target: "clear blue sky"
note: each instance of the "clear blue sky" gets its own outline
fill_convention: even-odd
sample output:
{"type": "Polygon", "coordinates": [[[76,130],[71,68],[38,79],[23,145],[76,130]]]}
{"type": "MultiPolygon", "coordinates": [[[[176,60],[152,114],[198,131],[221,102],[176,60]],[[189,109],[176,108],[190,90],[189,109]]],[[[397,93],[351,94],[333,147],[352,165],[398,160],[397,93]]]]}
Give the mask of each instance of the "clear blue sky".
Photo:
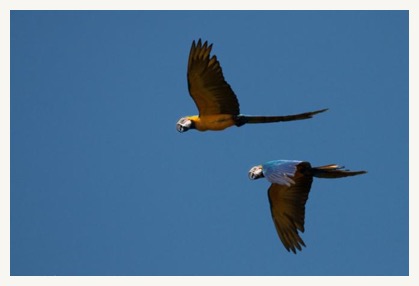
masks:
{"type": "Polygon", "coordinates": [[[11,11],[11,275],[408,275],[409,244],[408,171],[408,11],[272,11],[248,12],[90,11],[11,11]],[[176,132],[175,125],[180,116],[197,114],[197,110],[187,92],[186,67],[191,41],[199,38],[214,43],[213,52],[219,59],[226,78],[239,98],[242,112],[248,114],[284,115],[326,108],[331,110],[310,120],[227,129],[222,132],[176,132]],[[308,246],[296,255],[287,252],[279,240],[270,215],[266,180],[251,181],[246,177],[250,167],[274,159],[306,160],[315,165],[339,163],[352,170],[368,170],[367,175],[335,180],[318,179],[314,181],[306,208],[306,231],[301,235],[308,246]]]}

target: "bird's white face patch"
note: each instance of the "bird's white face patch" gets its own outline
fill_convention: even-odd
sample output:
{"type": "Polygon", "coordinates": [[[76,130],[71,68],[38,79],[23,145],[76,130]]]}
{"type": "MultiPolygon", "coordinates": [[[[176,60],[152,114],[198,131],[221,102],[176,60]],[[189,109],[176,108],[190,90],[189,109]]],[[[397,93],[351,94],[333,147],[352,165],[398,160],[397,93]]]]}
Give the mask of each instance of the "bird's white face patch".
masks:
{"type": "Polygon", "coordinates": [[[182,132],[181,133],[186,131],[189,130],[192,124],[192,121],[189,119],[185,117],[182,117],[177,123],[176,128],[178,132],[182,132]]]}
{"type": "Polygon", "coordinates": [[[250,180],[255,180],[259,178],[263,177],[263,170],[261,165],[257,166],[255,166],[250,169],[248,175],[250,180]]]}

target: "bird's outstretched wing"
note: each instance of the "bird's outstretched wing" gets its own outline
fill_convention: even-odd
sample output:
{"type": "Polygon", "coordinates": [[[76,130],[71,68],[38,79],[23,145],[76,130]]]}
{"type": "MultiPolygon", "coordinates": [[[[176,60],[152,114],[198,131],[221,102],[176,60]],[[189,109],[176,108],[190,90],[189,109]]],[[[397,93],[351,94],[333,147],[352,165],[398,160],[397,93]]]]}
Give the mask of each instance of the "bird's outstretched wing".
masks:
{"type": "Polygon", "coordinates": [[[207,41],[202,45],[200,38],[196,45],[194,40],[193,41],[189,56],[187,76],[189,92],[195,103],[199,111],[199,115],[204,115],[227,114],[238,115],[240,112],[239,107],[239,103],[236,96],[228,83],[225,81],[220,64],[215,55],[210,58],[210,53],[213,45],[208,45],[207,41]]]}
{"type": "Polygon", "coordinates": [[[290,186],[282,185],[273,183],[268,190],[268,194],[272,217],[278,234],[280,239],[287,250],[296,253],[296,249],[301,250],[301,246],[305,246],[305,243],[299,235],[298,230],[304,233],[305,206],[311,186],[313,180],[311,176],[304,176],[299,173],[297,173],[293,179],[295,183],[290,186]]]}

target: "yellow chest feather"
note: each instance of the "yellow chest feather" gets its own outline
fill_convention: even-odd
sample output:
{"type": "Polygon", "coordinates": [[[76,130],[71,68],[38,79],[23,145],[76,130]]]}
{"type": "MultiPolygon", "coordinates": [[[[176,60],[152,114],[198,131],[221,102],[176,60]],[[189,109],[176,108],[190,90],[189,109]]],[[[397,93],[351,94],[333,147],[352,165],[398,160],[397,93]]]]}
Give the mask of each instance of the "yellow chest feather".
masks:
{"type": "Polygon", "coordinates": [[[230,114],[217,114],[217,115],[189,116],[188,119],[192,120],[195,124],[195,128],[200,131],[212,130],[216,131],[220,130],[224,130],[224,129],[234,125],[235,123],[232,115],[230,114]]]}

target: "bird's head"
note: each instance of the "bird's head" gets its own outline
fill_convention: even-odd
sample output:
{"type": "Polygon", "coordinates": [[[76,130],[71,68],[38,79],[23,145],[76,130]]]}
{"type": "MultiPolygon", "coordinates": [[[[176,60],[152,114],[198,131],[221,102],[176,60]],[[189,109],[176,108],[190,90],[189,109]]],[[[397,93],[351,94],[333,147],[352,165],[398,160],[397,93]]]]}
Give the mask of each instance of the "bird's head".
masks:
{"type": "Polygon", "coordinates": [[[254,180],[265,177],[264,176],[263,172],[263,168],[262,165],[257,165],[259,166],[255,166],[250,169],[248,175],[249,179],[254,180]]]}
{"type": "Polygon", "coordinates": [[[188,131],[189,129],[194,128],[194,125],[192,120],[191,120],[187,117],[183,117],[177,122],[176,127],[177,131],[181,133],[184,132],[188,131]]]}

